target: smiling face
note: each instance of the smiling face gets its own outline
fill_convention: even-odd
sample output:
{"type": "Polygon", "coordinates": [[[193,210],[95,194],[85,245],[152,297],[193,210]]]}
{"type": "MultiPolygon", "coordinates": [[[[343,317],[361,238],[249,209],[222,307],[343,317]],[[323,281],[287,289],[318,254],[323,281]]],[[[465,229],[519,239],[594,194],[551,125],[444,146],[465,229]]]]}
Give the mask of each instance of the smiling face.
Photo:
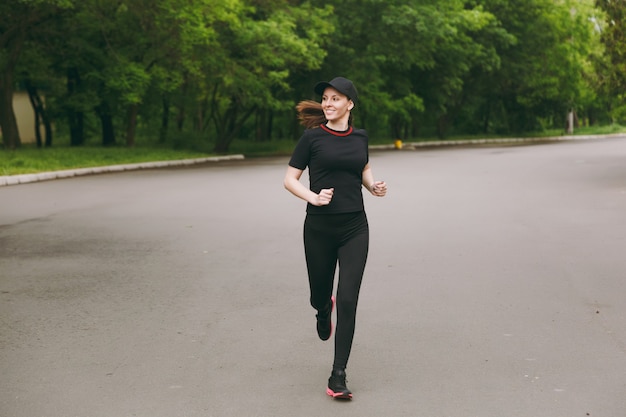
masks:
{"type": "Polygon", "coordinates": [[[346,130],[350,114],[350,110],[354,107],[353,101],[343,94],[331,87],[327,87],[323,92],[321,104],[326,118],[329,123],[329,127],[341,125],[345,125],[346,130]]]}

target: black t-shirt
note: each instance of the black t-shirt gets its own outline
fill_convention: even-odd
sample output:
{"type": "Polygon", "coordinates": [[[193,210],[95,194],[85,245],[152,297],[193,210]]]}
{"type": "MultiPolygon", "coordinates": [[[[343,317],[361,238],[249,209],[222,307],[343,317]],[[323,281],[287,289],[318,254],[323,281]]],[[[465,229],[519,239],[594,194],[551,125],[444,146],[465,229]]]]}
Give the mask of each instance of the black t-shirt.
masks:
{"type": "Polygon", "coordinates": [[[306,129],[296,146],[288,165],[304,171],[308,166],[310,189],[317,194],[323,189],[334,188],[333,198],[327,206],[314,206],[307,203],[307,214],[328,214],[358,212],[364,209],[363,198],[361,189],[362,183],[362,172],[368,161],[368,138],[365,130],[350,128],[343,132],[333,130],[321,124],[320,128],[306,129]]]}

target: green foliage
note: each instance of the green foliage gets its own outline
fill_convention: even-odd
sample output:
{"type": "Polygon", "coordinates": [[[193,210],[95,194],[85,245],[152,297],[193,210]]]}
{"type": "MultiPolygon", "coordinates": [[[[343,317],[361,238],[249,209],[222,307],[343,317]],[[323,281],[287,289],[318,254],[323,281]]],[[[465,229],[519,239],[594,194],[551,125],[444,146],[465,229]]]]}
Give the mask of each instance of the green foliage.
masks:
{"type": "MultiPolygon", "coordinates": [[[[28,83],[46,97],[46,108],[60,137],[69,136],[71,145],[91,144],[96,136],[102,144],[115,145],[120,136],[130,148],[145,137],[152,137],[155,143],[228,152],[235,141],[248,138],[264,149],[270,140],[296,138],[300,131],[292,108],[301,99],[314,98],[312,84],[341,74],[354,80],[362,98],[355,109],[355,122],[376,137],[410,139],[434,133],[441,138],[456,134],[508,134],[563,127],[566,112],[574,108],[583,124],[626,119],[625,5],[624,1],[592,0],[385,0],[85,0],[7,0],[0,5],[0,99],[6,101],[15,88],[28,83]]],[[[0,125],[5,133],[4,144],[10,148],[20,145],[12,130],[10,109],[0,105],[0,125]]]]}
{"type": "Polygon", "coordinates": [[[466,130],[508,132],[521,132],[538,129],[548,121],[548,126],[563,126],[567,110],[574,109],[583,116],[594,100],[592,62],[599,45],[593,22],[594,10],[589,0],[529,0],[524,3],[500,0],[486,0],[479,2],[496,17],[499,28],[506,30],[509,41],[505,43],[498,42],[494,43],[500,64],[497,70],[487,74],[477,74],[471,89],[474,106],[465,108],[462,115],[467,121],[466,130]]]}
{"type": "Polygon", "coordinates": [[[601,38],[606,50],[606,61],[601,63],[600,70],[606,77],[603,81],[602,85],[605,91],[609,92],[610,98],[607,103],[612,120],[623,123],[626,122],[626,18],[626,2],[622,0],[597,0],[596,3],[600,9],[604,11],[605,15],[605,22],[601,27],[602,33],[601,38]]]}

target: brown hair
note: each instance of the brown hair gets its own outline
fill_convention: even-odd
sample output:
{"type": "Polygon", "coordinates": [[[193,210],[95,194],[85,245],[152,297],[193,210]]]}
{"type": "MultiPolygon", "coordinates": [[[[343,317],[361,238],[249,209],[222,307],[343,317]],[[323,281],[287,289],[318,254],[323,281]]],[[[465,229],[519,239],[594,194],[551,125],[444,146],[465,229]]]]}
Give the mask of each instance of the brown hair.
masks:
{"type": "MultiPolygon", "coordinates": [[[[327,121],[324,114],[321,104],[318,102],[310,100],[303,100],[296,105],[296,109],[298,113],[298,119],[303,126],[308,129],[315,128],[327,121]]],[[[353,118],[351,112],[348,123],[351,127],[352,125],[353,118]]]]}
{"type": "Polygon", "coordinates": [[[300,102],[296,105],[296,109],[298,113],[298,119],[302,125],[309,129],[317,127],[321,124],[325,123],[326,121],[321,104],[318,102],[310,100],[305,100],[300,102]]]}

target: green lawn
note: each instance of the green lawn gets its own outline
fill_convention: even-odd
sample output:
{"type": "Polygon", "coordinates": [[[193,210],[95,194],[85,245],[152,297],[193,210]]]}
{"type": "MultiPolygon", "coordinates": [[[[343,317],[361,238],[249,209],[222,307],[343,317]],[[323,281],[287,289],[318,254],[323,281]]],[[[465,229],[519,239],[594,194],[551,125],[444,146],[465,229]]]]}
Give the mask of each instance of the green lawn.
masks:
{"type": "Polygon", "coordinates": [[[12,151],[4,150],[0,151],[0,176],[53,171],[69,169],[145,162],[200,158],[214,155],[199,152],[144,148],[133,148],[73,147],[62,146],[40,149],[30,146],[24,146],[19,149],[12,151]]]}

